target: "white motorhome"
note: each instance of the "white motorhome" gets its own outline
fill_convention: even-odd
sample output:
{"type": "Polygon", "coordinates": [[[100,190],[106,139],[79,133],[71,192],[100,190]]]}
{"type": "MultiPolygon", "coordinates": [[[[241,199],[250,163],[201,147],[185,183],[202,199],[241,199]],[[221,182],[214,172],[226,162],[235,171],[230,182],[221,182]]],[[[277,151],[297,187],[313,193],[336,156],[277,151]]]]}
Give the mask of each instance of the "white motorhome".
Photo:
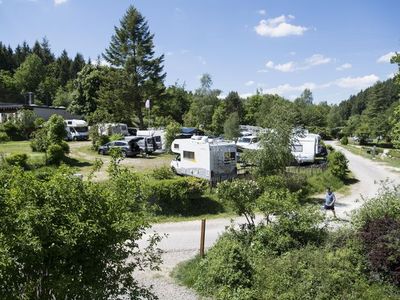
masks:
{"type": "Polygon", "coordinates": [[[314,163],[316,156],[320,153],[321,149],[320,144],[321,138],[318,134],[313,134],[307,133],[309,134],[299,135],[293,137],[292,144],[292,154],[298,163],[314,163]]]}
{"type": "Polygon", "coordinates": [[[172,142],[171,147],[172,152],[176,153],[177,155],[176,159],[171,162],[171,169],[178,174],[192,176],[205,179],[213,182],[235,178],[237,175],[237,149],[235,144],[229,142],[212,140],[205,136],[194,136],[190,139],[177,139],[172,142]]]}
{"type": "Polygon", "coordinates": [[[74,140],[74,141],[79,140],[88,140],[89,136],[89,131],[87,122],[83,120],[73,119],[69,119],[71,120],[65,120],[65,128],[67,132],[67,139],[71,141],[74,140]]]}
{"type": "Polygon", "coordinates": [[[125,136],[127,136],[129,135],[128,128],[127,124],[119,123],[105,123],[101,124],[98,124],[98,131],[100,135],[106,135],[121,134],[125,136]]]}
{"type": "Polygon", "coordinates": [[[166,139],[165,130],[163,129],[149,129],[145,130],[137,130],[136,135],[139,136],[149,136],[153,137],[157,145],[157,149],[161,150],[162,152],[166,151],[166,139]]]}
{"type": "Polygon", "coordinates": [[[258,136],[250,135],[248,136],[239,137],[236,143],[237,147],[245,149],[256,150],[260,149],[260,144],[258,136]]]}

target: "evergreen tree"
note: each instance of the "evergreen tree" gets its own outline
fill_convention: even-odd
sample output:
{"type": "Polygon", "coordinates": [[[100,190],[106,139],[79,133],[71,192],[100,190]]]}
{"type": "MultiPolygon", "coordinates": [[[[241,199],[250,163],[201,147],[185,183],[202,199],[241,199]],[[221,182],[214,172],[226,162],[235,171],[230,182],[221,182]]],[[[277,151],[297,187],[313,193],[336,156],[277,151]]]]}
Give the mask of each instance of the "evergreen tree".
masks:
{"type": "Polygon", "coordinates": [[[6,47],[1,41],[0,44],[0,70],[4,70],[8,71],[13,72],[16,66],[15,65],[12,48],[10,46],[6,47]]]}
{"type": "Polygon", "coordinates": [[[74,79],[78,76],[77,75],[82,69],[85,65],[85,61],[83,56],[79,53],[77,53],[74,59],[71,64],[70,74],[72,79],[74,79]]]}
{"type": "Polygon", "coordinates": [[[71,68],[71,64],[72,64],[71,60],[68,56],[67,50],[63,50],[61,56],[56,60],[58,77],[57,75],[59,81],[62,86],[65,86],[67,82],[71,79],[71,73],[70,75],[71,68]]]}
{"type": "Polygon", "coordinates": [[[150,33],[147,22],[140,12],[132,6],[130,6],[120,22],[120,27],[115,27],[115,34],[112,36],[110,45],[103,56],[112,66],[121,67],[125,70],[129,81],[127,93],[131,95],[129,102],[133,103],[134,111],[138,116],[140,128],[144,126],[143,106],[146,99],[155,99],[163,92],[163,81],[165,77],[162,64],[164,56],[155,57],[153,39],[154,36],[150,33]]]}

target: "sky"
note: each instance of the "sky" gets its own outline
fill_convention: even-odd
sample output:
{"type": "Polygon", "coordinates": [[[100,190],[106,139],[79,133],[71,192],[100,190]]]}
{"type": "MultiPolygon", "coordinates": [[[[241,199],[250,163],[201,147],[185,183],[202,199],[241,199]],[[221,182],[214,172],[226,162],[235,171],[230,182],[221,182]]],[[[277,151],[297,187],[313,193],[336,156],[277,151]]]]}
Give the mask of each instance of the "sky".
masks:
{"type": "Polygon", "coordinates": [[[170,85],[175,83],[184,84],[187,89],[193,90],[199,87],[201,74],[209,73],[213,80],[213,87],[222,90],[222,95],[226,95],[231,91],[236,91],[244,97],[254,94],[258,90],[264,93],[278,94],[289,99],[297,98],[306,87],[312,90],[315,103],[323,101],[333,104],[344,100],[378,81],[383,81],[394,76],[399,67],[389,63],[391,55],[400,50],[400,19],[398,15],[400,0],[338,0],[332,1],[310,0],[249,1],[239,0],[203,0],[199,1],[169,0],[0,0],[0,41],[13,47],[26,40],[30,45],[46,36],[57,56],[65,48],[72,57],[78,52],[94,61],[108,47],[112,35],[129,5],[134,5],[147,20],[154,39],[157,55],[165,54],[164,69],[167,75],[165,84],[170,85]]]}

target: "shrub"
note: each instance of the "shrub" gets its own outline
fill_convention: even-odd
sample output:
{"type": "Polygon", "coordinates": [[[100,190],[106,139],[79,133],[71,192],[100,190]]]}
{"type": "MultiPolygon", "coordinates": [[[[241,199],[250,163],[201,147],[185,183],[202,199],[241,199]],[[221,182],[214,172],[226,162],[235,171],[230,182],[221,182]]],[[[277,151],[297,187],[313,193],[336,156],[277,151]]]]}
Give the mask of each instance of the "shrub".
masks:
{"type": "Polygon", "coordinates": [[[336,177],[342,180],[346,178],[348,171],[348,161],[344,154],[340,151],[337,151],[329,153],[328,158],[328,168],[331,173],[336,177]]]}
{"type": "Polygon", "coordinates": [[[394,149],[390,150],[389,149],[388,155],[391,157],[400,159],[400,151],[396,150],[392,150],[394,149]]]}
{"type": "Polygon", "coordinates": [[[10,141],[10,137],[8,136],[6,132],[4,132],[0,131],[0,143],[10,141]]]}
{"type": "Polygon", "coordinates": [[[254,283],[256,295],[262,295],[262,299],[331,299],[335,300],[344,299],[350,299],[354,300],[363,299],[396,299],[398,295],[393,287],[369,282],[362,272],[362,265],[360,264],[358,255],[348,248],[333,249],[323,248],[317,248],[314,246],[307,246],[301,249],[291,251],[282,256],[275,257],[271,256],[261,257],[254,262],[255,268],[254,283]]]}
{"type": "Polygon", "coordinates": [[[59,144],[63,150],[64,154],[68,154],[70,153],[70,149],[69,144],[65,141],[63,141],[59,144]]]}
{"type": "Polygon", "coordinates": [[[62,146],[57,144],[52,144],[47,148],[46,152],[47,156],[47,164],[54,165],[58,165],[64,160],[65,156],[64,154],[64,150],[62,146]]]}
{"type": "Polygon", "coordinates": [[[327,150],[330,152],[334,152],[335,150],[332,145],[326,145],[327,150]]]}
{"type": "Polygon", "coordinates": [[[120,134],[116,133],[118,134],[112,134],[109,139],[111,140],[109,141],[113,141],[124,140],[124,135],[120,134]]]}
{"type": "Polygon", "coordinates": [[[146,197],[150,203],[155,205],[160,208],[159,214],[168,215],[186,215],[191,213],[191,208],[194,204],[193,202],[201,201],[200,198],[206,186],[205,181],[191,177],[179,177],[177,178],[162,180],[149,180],[145,185],[145,191],[146,197]]]}
{"type": "Polygon", "coordinates": [[[340,140],[341,144],[344,145],[348,145],[348,137],[347,136],[343,136],[340,140]]]}
{"type": "Polygon", "coordinates": [[[269,175],[271,176],[266,176],[260,177],[257,179],[257,183],[262,191],[273,189],[287,188],[286,178],[280,175],[269,175]]]}
{"type": "Polygon", "coordinates": [[[92,149],[96,151],[97,151],[99,147],[109,142],[110,142],[110,140],[109,136],[105,135],[100,135],[98,131],[98,126],[96,125],[93,126],[92,125],[89,131],[89,135],[92,142],[92,149]]]}
{"type": "Polygon", "coordinates": [[[225,204],[233,210],[237,215],[245,217],[249,226],[254,226],[255,211],[256,205],[256,199],[260,196],[261,191],[256,181],[250,180],[241,180],[237,179],[230,182],[226,181],[222,182],[218,184],[216,193],[218,198],[225,204]]]}
{"type": "Polygon", "coordinates": [[[324,192],[325,191],[327,187],[331,187],[332,190],[337,190],[342,187],[343,187],[343,181],[337,177],[335,176],[328,170],[321,173],[322,174],[317,174],[307,178],[307,187],[306,187],[308,195],[312,195],[318,193],[324,192]]]}
{"type": "Polygon", "coordinates": [[[23,153],[24,154],[12,154],[6,157],[5,159],[7,163],[8,164],[12,166],[18,166],[24,168],[28,167],[27,166],[27,162],[28,158],[27,154],[23,153]]]}
{"type": "Polygon", "coordinates": [[[62,116],[53,114],[49,119],[44,125],[45,128],[47,133],[47,138],[49,143],[60,144],[67,137],[67,133],[65,127],[64,119],[62,116]]]}
{"type": "Polygon", "coordinates": [[[389,278],[393,283],[400,286],[400,222],[389,217],[386,217],[367,221],[366,223],[360,231],[360,236],[363,243],[365,253],[368,259],[372,271],[381,275],[385,278],[389,278]]]}
{"type": "Polygon", "coordinates": [[[5,132],[10,139],[14,141],[15,140],[23,140],[24,138],[24,134],[22,126],[20,123],[16,122],[9,120],[11,121],[6,121],[6,122],[0,125],[0,131],[1,131],[5,132]]]}
{"type": "Polygon", "coordinates": [[[176,176],[175,175],[169,167],[165,166],[152,170],[151,176],[155,179],[160,180],[167,179],[171,179],[176,176]]]}
{"type": "Polygon", "coordinates": [[[248,259],[248,249],[232,234],[224,234],[218,241],[207,253],[205,258],[200,262],[197,277],[193,287],[201,293],[205,295],[215,295],[217,299],[251,299],[249,296],[253,282],[252,277],[253,269],[248,259]]]}
{"type": "Polygon", "coordinates": [[[30,147],[31,146],[33,152],[45,152],[48,146],[49,146],[49,142],[47,138],[47,133],[45,129],[44,128],[40,128],[42,129],[39,129],[32,134],[32,139],[30,143],[30,147]]]}

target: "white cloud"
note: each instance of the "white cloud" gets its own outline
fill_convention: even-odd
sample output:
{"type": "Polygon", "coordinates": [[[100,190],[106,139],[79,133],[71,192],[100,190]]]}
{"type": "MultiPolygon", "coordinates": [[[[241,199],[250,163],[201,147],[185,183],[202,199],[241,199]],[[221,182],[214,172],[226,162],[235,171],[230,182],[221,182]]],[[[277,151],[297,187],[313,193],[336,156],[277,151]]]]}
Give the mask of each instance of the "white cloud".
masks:
{"type": "Polygon", "coordinates": [[[331,62],[331,58],[323,56],[322,54],[315,54],[305,60],[305,62],[307,66],[313,66],[330,63],[331,62]]]}
{"type": "Polygon", "coordinates": [[[66,3],[68,0],[54,0],[54,5],[56,6],[66,3]]]}
{"type": "Polygon", "coordinates": [[[394,52],[390,52],[388,53],[384,55],[383,55],[377,59],[377,63],[390,63],[390,59],[395,55],[397,54],[394,52]]]}
{"type": "Polygon", "coordinates": [[[261,69],[256,72],[258,73],[267,73],[270,71],[266,69],[261,69]]]}
{"type": "Polygon", "coordinates": [[[174,53],[170,51],[169,51],[165,53],[165,56],[172,56],[174,53]]]}
{"type": "Polygon", "coordinates": [[[264,19],[260,21],[258,25],[254,27],[254,29],[258,35],[269,37],[283,37],[291,35],[303,35],[308,28],[301,26],[289,24],[288,21],[295,18],[291,15],[288,16],[282,15],[275,18],[271,18],[266,20],[264,19]]]}
{"type": "Polygon", "coordinates": [[[291,61],[281,64],[276,64],[272,61],[268,61],[265,66],[270,69],[272,69],[283,72],[292,72],[300,70],[305,70],[309,69],[314,66],[330,63],[332,59],[321,54],[315,54],[308,58],[307,58],[302,62],[298,63],[291,61]]]}
{"type": "Polygon", "coordinates": [[[265,93],[270,94],[276,94],[281,95],[290,94],[294,92],[300,92],[304,91],[305,88],[312,90],[319,88],[317,87],[319,86],[312,82],[308,82],[301,85],[294,86],[287,83],[279,86],[267,89],[264,90],[265,93]]]}
{"type": "Polygon", "coordinates": [[[259,11],[258,9],[258,14],[262,15],[266,15],[266,10],[264,9],[260,9],[259,11]]]}
{"type": "Polygon", "coordinates": [[[387,79],[394,78],[397,74],[393,72],[394,73],[390,73],[387,75],[387,79]]]}
{"type": "Polygon", "coordinates": [[[357,77],[347,77],[341,78],[336,80],[335,83],[338,87],[344,88],[363,89],[368,87],[372,85],[379,80],[379,77],[374,74],[369,75],[357,77]]]}
{"type": "Polygon", "coordinates": [[[339,71],[340,71],[352,68],[352,65],[350,63],[346,63],[344,64],[343,64],[340,66],[335,69],[339,71]]]}
{"type": "Polygon", "coordinates": [[[296,52],[294,51],[292,51],[288,53],[292,56],[296,55],[296,52]]]}
{"type": "Polygon", "coordinates": [[[111,65],[111,64],[107,62],[104,58],[100,57],[99,57],[95,60],[91,61],[91,64],[95,66],[105,66],[110,67],[111,65]]]}
{"type": "Polygon", "coordinates": [[[254,85],[255,82],[251,80],[249,82],[248,80],[245,84],[246,86],[250,86],[254,85]]]}
{"type": "Polygon", "coordinates": [[[203,65],[206,65],[206,60],[201,56],[197,56],[198,61],[203,65]]]}

